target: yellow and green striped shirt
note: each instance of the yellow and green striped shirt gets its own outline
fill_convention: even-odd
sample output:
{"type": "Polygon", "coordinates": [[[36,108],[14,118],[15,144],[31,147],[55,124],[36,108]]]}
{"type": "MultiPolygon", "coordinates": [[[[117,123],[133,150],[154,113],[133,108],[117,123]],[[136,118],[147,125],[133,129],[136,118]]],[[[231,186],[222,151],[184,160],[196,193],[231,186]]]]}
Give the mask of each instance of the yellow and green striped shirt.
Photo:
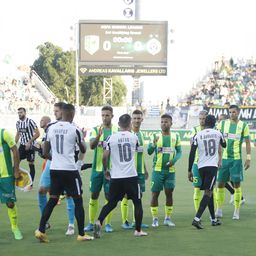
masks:
{"type": "Polygon", "coordinates": [[[151,138],[151,141],[148,146],[148,153],[151,155],[154,151],[155,153],[153,160],[153,170],[156,171],[164,171],[175,172],[175,168],[174,165],[177,160],[181,157],[181,143],[180,136],[179,134],[175,132],[171,132],[170,135],[162,135],[162,133],[156,134],[151,138]],[[170,162],[171,160],[174,164],[170,167],[166,166],[168,162],[170,162]],[[154,146],[153,141],[156,139],[154,138],[158,138],[156,145],[157,146],[154,146]]]}
{"type": "MultiPolygon", "coordinates": [[[[102,172],[103,170],[102,157],[103,159],[104,144],[108,137],[112,134],[117,132],[119,127],[113,126],[110,128],[104,128],[103,131],[102,135],[101,135],[97,146],[94,150],[94,156],[92,166],[92,171],[102,172]]],[[[91,140],[95,139],[99,132],[100,126],[99,126],[92,128],[92,131],[90,135],[90,140],[91,140]]]]}
{"type": "Polygon", "coordinates": [[[13,171],[11,154],[10,149],[14,146],[16,145],[14,138],[9,132],[4,129],[0,129],[0,178],[4,178],[8,177],[13,176],[13,171]]]}
{"type": "Polygon", "coordinates": [[[144,174],[145,173],[144,166],[144,136],[142,132],[140,130],[138,133],[134,132],[133,133],[138,137],[139,145],[136,151],[135,156],[135,161],[136,169],[138,174],[140,173],[144,174]]]}
{"type": "Polygon", "coordinates": [[[217,127],[223,134],[227,142],[227,147],[223,149],[223,154],[222,159],[231,159],[238,160],[242,159],[242,146],[243,140],[249,138],[249,129],[248,124],[240,120],[236,123],[231,121],[232,120],[224,120],[219,123],[217,127]]]}
{"type": "MultiPolygon", "coordinates": [[[[200,125],[198,126],[193,127],[191,134],[191,141],[195,135],[200,131],[202,130],[201,126],[200,125]]],[[[198,162],[198,157],[199,159],[198,154],[198,148],[196,151],[194,162],[196,165],[198,162]]]]}

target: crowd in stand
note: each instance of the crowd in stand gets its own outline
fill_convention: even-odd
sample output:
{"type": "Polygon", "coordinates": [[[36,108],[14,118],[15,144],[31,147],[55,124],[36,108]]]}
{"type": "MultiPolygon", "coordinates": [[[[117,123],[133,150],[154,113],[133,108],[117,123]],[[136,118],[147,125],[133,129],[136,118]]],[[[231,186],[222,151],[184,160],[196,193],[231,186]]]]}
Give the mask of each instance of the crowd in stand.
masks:
{"type": "Polygon", "coordinates": [[[28,109],[29,113],[35,114],[38,113],[52,113],[52,102],[45,100],[38,90],[37,90],[32,82],[29,77],[24,76],[19,79],[7,76],[3,77],[0,76],[0,113],[16,113],[18,107],[22,106],[28,109]]]}
{"type": "Polygon", "coordinates": [[[216,61],[213,69],[211,73],[193,89],[187,97],[186,102],[190,105],[222,106],[227,105],[234,104],[248,106],[256,106],[256,64],[251,60],[240,60],[234,61],[231,57],[231,59],[227,61],[223,59],[220,61],[216,61]]]}

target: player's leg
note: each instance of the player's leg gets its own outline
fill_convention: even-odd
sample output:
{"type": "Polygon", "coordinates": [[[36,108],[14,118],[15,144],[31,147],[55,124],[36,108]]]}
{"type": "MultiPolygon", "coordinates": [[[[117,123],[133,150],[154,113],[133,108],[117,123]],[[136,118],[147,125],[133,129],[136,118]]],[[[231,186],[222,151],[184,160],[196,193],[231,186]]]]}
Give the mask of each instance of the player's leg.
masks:
{"type": "MultiPolygon", "coordinates": [[[[27,151],[27,159],[30,171],[31,179],[32,177],[32,183],[33,181],[34,183],[35,173],[35,167],[34,163],[35,159],[35,151],[31,149],[27,151]]],[[[31,190],[33,186],[33,182],[31,186],[30,188],[31,190]]]]}
{"type": "Polygon", "coordinates": [[[158,198],[162,189],[163,189],[163,177],[161,173],[162,172],[154,171],[152,172],[151,183],[151,190],[152,194],[151,199],[151,212],[153,220],[152,223],[152,227],[157,227],[159,226],[158,219],[158,198]]]}
{"type": "MultiPolygon", "coordinates": [[[[106,215],[105,222],[105,232],[109,233],[113,232],[113,228],[111,224],[113,213],[111,210],[107,216],[106,215]]],[[[103,182],[105,198],[105,204],[107,204],[109,200],[109,187],[110,183],[109,180],[106,179],[104,175],[103,178],[103,182]]]]}
{"type": "Polygon", "coordinates": [[[240,184],[243,179],[243,170],[242,161],[240,160],[235,160],[234,159],[232,168],[230,170],[230,176],[231,180],[234,184],[234,208],[235,206],[233,217],[234,220],[239,220],[240,218],[240,210],[241,200],[242,194],[240,184]]]}
{"type": "Polygon", "coordinates": [[[140,187],[138,183],[138,177],[134,177],[130,178],[127,178],[125,184],[125,189],[127,194],[127,198],[132,199],[134,207],[135,225],[135,230],[134,235],[137,236],[147,236],[147,233],[142,231],[141,228],[143,215],[143,211],[141,199],[142,192],[140,191],[140,187]]]}
{"type": "Polygon", "coordinates": [[[78,232],[77,241],[82,241],[93,240],[94,238],[85,234],[84,229],[84,223],[85,217],[83,203],[82,192],[83,194],[82,187],[82,182],[81,177],[78,171],[64,171],[63,174],[63,182],[64,190],[66,193],[68,198],[72,199],[72,203],[75,205],[74,212],[75,217],[77,222],[78,232]]]}
{"type": "Polygon", "coordinates": [[[219,169],[217,179],[218,183],[217,188],[217,199],[216,197],[217,204],[217,208],[215,214],[217,218],[221,218],[223,216],[222,211],[222,207],[224,203],[225,199],[225,185],[230,179],[230,173],[229,171],[230,165],[232,162],[232,161],[224,159],[223,161],[222,159],[222,167],[219,169]]]}
{"type": "Polygon", "coordinates": [[[90,185],[91,197],[89,201],[89,222],[87,226],[84,229],[86,232],[93,231],[93,227],[95,222],[95,220],[98,210],[99,206],[99,202],[98,200],[102,186],[103,186],[103,180],[102,176],[105,175],[101,172],[97,172],[93,170],[92,171],[90,182],[90,185]]]}
{"type": "Polygon", "coordinates": [[[195,212],[199,211],[198,210],[201,199],[201,192],[200,188],[201,184],[201,177],[200,177],[197,164],[194,163],[192,167],[193,179],[194,192],[193,197],[195,212]]]}
{"type": "Polygon", "coordinates": [[[1,178],[0,181],[0,198],[2,203],[6,203],[8,210],[8,215],[10,222],[12,231],[16,240],[21,240],[23,237],[18,227],[17,208],[15,204],[16,200],[15,189],[13,179],[13,177],[9,177],[5,178],[1,178]]]}
{"type": "Polygon", "coordinates": [[[50,186],[50,165],[51,161],[47,160],[44,167],[43,171],[40,178],[39,185],[38,196],[38,200],[39,208],[42,215],[42,213],[47,203],[47,193],[49,192],[50,186]]]}
{"type": "MultiPolygon", "coordinates": [[[[141,201],[143,197],[143,193],[144,193],[146,189],[145,180],[145,175],[141,173],[138,174],[138,178],[141,194],[141,201]]],[[[141,226],[141,228],[148,228],[149,226],[148,224],[142,223],[141,226]]],[[[135,227],[135,218],[133,214],[133,221],[132,227],[135,227]]],[[[134,204],[133,206],[133,212],[134,214],[134,204]]]]}
{"type": "Polygon", "coordinates": [[[95,221],[94,230],[94,236],[95,238],[99,238],[100,236],[101,227],[103,223],[104,220],[107,216],[117,205],[118,201],[119,201],[124,197],[125,193],[123,185],[123,179],[113,179],[110,181],[109,194],[108,203],[104,205],[96,222],[95,221]]]}
{"type": "Polygon", "coordinates": [[[196,227],[198,229],[202,229],[203,227],[201,223],[201,217],[203,214],[207,206],[209,207],[210,205],[210,210],[212,222],[216,223],[217,219],[216,221],[214,213],[213,196],[212,198],[213,193],[213,189],[216,179],[217,171],[217,167],[205,167],[199,169],[199,172],[202,179],[202,184],[201,188],[205,191],[202,199],[200,203],[199,208],[194,219],[193,220],[192,225],[196,227]]]}
{"type": "Polygon", "coordinates": [[[128,200],[126,195],[125,195],[121,202],[121,213],[122,223],[121,227],[124,229],[131,229],[133,228],[131,224],[129,223],[128,218],[128,200]]]}
{"type": "Polygon", "coordinates": [[[171,226],[169,227],[174,227],[175,225],[172,220],[171,217],[173,210],[173,193],[175,186],[175,173],[167,173],[169,174],[165,174],[164,187],[166,198],[165,210],[165,214],[164,225],[171,226]]]}
{"type": "Polygon", "coordinates": [[[35,237],[41,242],[49,242],[48,238],[45,233],[46,228],[46,224],[48,221],[51,215],[54,208],[57,204],[58,203],[59,195],[63,193],[64,189],[63,180],[63,171],[59,171],[50,170],[51,185],[50,186],[50,197],[44,209],[41,217],[39,226],[38,230],[35,231],[35,237]]]}
{"type": "Polygon", "coordinates": [[[68,226],[67,230],[65,234],[68,235],[74,235],[75,230],[74,229],[75,212],[75,205],[74,201],[72,197],[68,197],[67,195],[66,200],[66,207],[68,215],[68,226]]]}

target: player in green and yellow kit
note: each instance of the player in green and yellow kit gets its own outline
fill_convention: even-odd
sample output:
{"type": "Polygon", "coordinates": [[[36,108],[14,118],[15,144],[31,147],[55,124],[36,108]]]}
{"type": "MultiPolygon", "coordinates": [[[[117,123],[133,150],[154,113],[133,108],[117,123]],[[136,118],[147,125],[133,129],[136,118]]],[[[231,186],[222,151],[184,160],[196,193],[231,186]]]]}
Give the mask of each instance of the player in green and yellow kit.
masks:
{"type": "MultiPolygon", "coordinates": [[[[197,162],[198,162],[198,151],[196,151],[196,154],[194,162],[192,168],[192,173],[188,173],[188,178],[190,182],[191,180],[191,176],[189,175],[192,175],[193,179],[194,193],[193,198],[195,211],[197,212],[198,211],[201,199],[201,193],[200,189],[202,181],[201,182],[201,178],[199,174],[197,162]]],[[[207,115],[208,114],[206,110],[203,110],[199,112],[199,125],[194,127],[193,127],[191,135],[191,139],[192,138],[200,131],[204,129],[205,123],[205,119],[207,115]]]]}
{"type": "Polygon", "coordinates": [[[152,227],[159,227],[158,220],[158,198],[160,193],[164,188],[166,197],[164,225],[171,226],[175,226],[171,219],[171,215],[173,210],[173,193],[175,186],[175,164],[182,154],[181,150],[180,137],[178,133],[170,131],[172,123],[172,118],[169,114],[165,114],[161,116],[161,130],[162,130],[159,134],[155,134],[151,140],[148,146],[148,151],[149,155],[155,153],[153,160],[153,169],[151,181],[151,189],[152,193],[151,204],[151,211],[153,218],[152,227]]]}
{"type": "MultiPolygon", "coordinates": [[[[135,160],[136,168],[138,175],[138,179],[140,187],[141,192],[145,192],[145,181],[148,177],[148,174],[147,169],[145,165],[144,158],[144,138],[143,134],[140,130],[141,124],[143,121],[143,115],[142,111],[138,110],[134,110],[132,114],[132,132],[137,135],[139,142],[139,146],[135,155],[135,160]]],[[[133,228],[134,225],[130,225],[128,221],[128,200],[125,196],[122,201],[121,204],[122,224],[122,228],[127,229],[133,228]]],[[[149,226],[145,224],[140,224],[142,228],[146,228],[149,226]]],[[[133,223],[135,222],[133,219],[133,223]]]]}
{"type": "Polygon", "coordinates": [[[242,146],[243,140],[245,140],[246,146],[246,150],[247,156],[244,165],[246,171],[250,166],[251,155],[251,150],[249,132],[249,128],[247,124],[239,119],[239,107],[236,105],[231,105],[229,108],[229,113],[230,119],[221,121],[218,125],[218,129],[223,133],[225,138],[227,142],[227,148],[224,149],[222,159],[222,167],[219,169],[217,181],[218,181],[217,196],[217,204],[216,217],[222,217],[222,210],[221,208],[224,202],[225,196],[225,190],[224,192],[225,183],[231,180],[234,184],[234,202],[235,208],[233,216],[233,220],[237,220],[241,217],[239,213],[241,200],[241,189],[240,184],[243,179],[242,151],[242,146]]]}
{"type": "MultiPolygon", "coordinates": [[[[104,144],[107,138],[112,134],[118,131],[118,127],[112,125],[113,112],[113,108],[110,106],[105,106],[101,109],[102,125],[93,128],[90,139],[90,148],[94,150],[94,154],[90,184],[91,197],[89,203],[89,224],[85,227],[85,231],[92,231],[93,229],[95,219],[99,205],[98,202],[99,195],[103,185],[104,188],[105,197],[108,201],[109,185],[109,181],[105,178],[103,170],[103,165],[102,163],[104,144]]],[[[111,220],[112,214],[110,213],[107,217],[105,221],[105,232],[112,232],[113,230],[111,224],[111,220]]]]}
{"type": "Polygon", "coordinates": [[[4,129],[0,129],[0,197],[1,203],[6,203],[8,210],[8,215],[10,220],[12,231],[16,240],[21,240],[23,237],[18,227],[17,222],[17,209],[15,203],[16,199],[15,190],[15,179],[19,178],[20,174],[19,173],[19,155],[14,138],[8,131],[4,129]],[[12,164],[12,163],[11,150],[13,154],[14,170],[12,164]]]}

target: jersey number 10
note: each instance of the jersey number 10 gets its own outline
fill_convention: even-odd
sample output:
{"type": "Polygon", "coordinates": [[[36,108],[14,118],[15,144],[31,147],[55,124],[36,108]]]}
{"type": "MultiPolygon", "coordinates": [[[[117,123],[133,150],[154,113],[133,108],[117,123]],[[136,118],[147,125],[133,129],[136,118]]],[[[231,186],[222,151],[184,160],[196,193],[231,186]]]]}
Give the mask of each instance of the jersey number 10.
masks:
{"type": "Polygon", "coordinates": [[[120,162],[127,162],[131,161],[132,157],[131,152],[131,145],[129,143],[125,143],[123,144],[118,144],[118,145],[119,150],[120,162]]]}

